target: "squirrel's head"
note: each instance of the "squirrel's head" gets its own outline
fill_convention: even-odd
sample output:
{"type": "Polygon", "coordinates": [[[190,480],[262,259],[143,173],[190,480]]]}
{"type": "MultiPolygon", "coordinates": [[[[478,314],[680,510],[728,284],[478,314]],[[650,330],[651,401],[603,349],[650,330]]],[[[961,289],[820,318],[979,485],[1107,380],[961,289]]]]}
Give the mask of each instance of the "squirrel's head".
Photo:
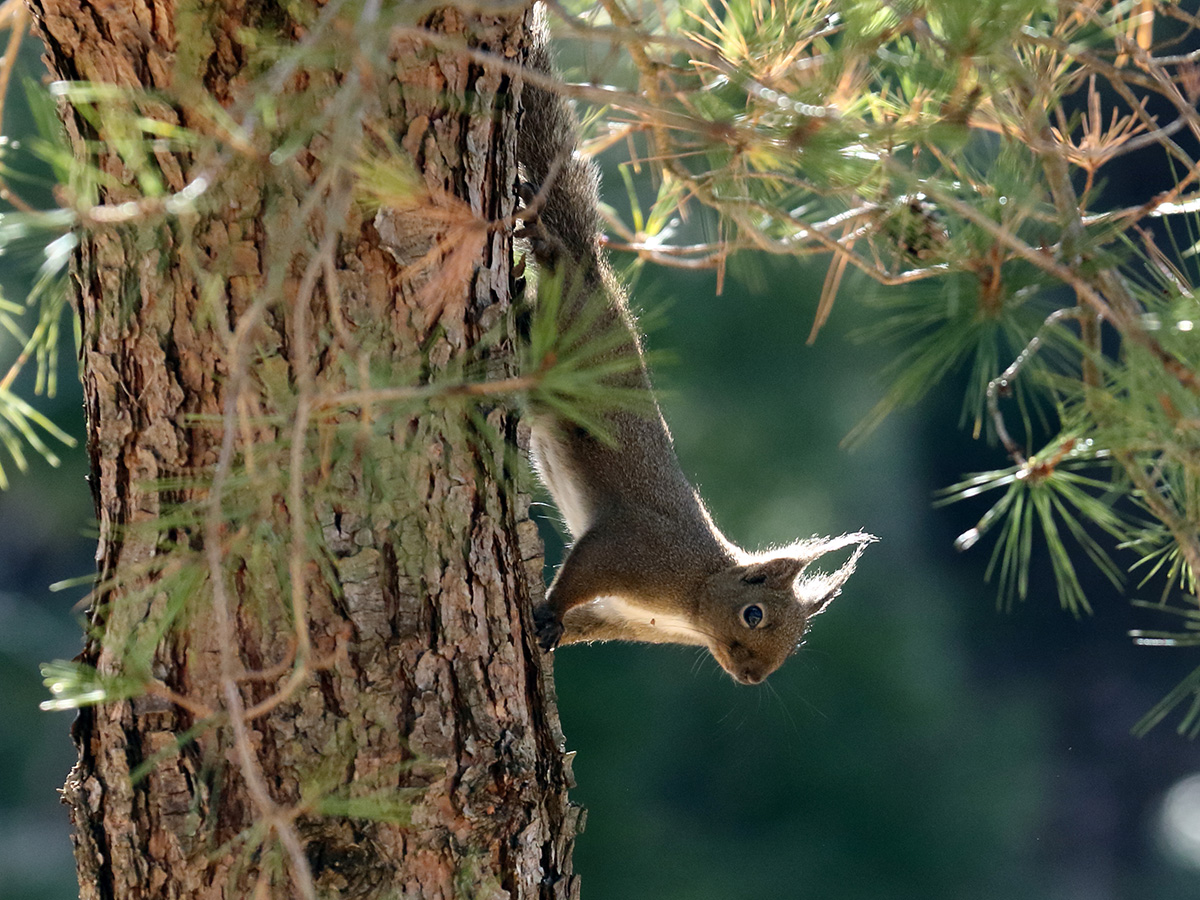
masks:
{"type": "Polygon", "coordinates": [[[714,658],[737,682],[757,685],[773,672],[798,648],[811,618],[825,609],[853,572],[864,547],[877,539],[866,533],[852,533],[833,538],[813,538],[770,553],[750,556],[708,578],[702,588],[698,611],[714,658]],[[831,574],[807,571],[810,564],[829,553],[850,546],[855,548],[847,561],[831,574]]]}

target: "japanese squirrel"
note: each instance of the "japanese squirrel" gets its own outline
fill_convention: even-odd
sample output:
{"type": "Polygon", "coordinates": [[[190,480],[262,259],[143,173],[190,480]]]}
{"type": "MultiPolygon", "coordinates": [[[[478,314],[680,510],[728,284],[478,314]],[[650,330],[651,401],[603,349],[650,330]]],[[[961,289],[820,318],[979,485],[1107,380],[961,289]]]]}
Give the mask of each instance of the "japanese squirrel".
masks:
{"type": "Polygon", "coordinates": [[[578,123],[571,104],[546,83],[555,73],[544,14],[538,9],[527,66],[540,77],[522,84],[517,156],[525,172],[526,233],[539,273],[539,303],[555,290],[561,329],[582,326],[575,346],[597,339],[604,341],[603,361],[619,372],[603,379],[611,388],[644,391],[648,402],[638,411],[617,409],[602,416],[605,436],[599,437],[545,405],[531,408],[533,463],[575,540],[533,619],[539,643],[546,652],[561,644],[607,640],[704,645],[734,679],[746,685],[762,682],[798,647],[809,623],[839,592],[872,536],[862,532],[800,541],[788,547],[758,554],[739,549],[718,530],[698,494],[681,471],[669,431],[653,398],[636,325],[602,246],[598,216],[598,171],[591,162],[577,155],[578,123]],[[829,552],[853,546],[850,557],[833,573],[809,573],[808,566],[829,552]]]}

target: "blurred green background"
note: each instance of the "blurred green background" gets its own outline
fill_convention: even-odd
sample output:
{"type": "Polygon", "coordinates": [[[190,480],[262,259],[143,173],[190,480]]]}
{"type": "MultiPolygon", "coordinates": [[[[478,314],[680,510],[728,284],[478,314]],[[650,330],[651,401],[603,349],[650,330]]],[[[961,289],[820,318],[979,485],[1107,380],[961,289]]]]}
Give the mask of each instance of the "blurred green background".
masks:
{"type": "MultiPolygon", "coordinates": [[[[666,314],[648,342],[673,357],[654,373],[683,464],[729,537],[749,548],[862,528],[879,535],[840,598],[816,621],[805,648],[762,687],[736,686],[702,650],[613,645],[566,648],[555,656],[560,709],[588,822],[575,856],[587,900],[647,897],[736,900],[769,897],[953,900],[1173,900],[1200,896],[1200,789],[1200,747],[1173,734],[1169,722],[1141,740],[1130,736],[1131,725],[1197,663],[1195,653],[1134,648],[1127,630],[1157,625],[1100,581],[1090,583],[1096,616],[1078,621],[1059,611],[1048,569],[1033,572],[1034,597],[1008,615],[996,612],[994,588],[982,580],[991,544],[957,555],[951,542],[978,519],[985,506],[932,509],[932,493],[970,471],[1004,465],[1001,453],[957,430],[960,399],[953,384],[934,389],[922,406],[896,415],[852,453],[837,445],[886,387],[877,373],[893,351],[850,338],[873,314],[865,300],[880,290],[852,276],[843,287],[831,320],[813,347],[805,345],[824,267],[749,255],[739,260],[719,298],[712,275],[650,270],[636,284],[638,302],[666,314]]],[[[40,661],[73,656],[81,640],[71,609],[83,589],[50,592],[50,583],[91,572],[94,547],[84,454],[77,447],[57,470],[36,459],[0,501],[0,899],[63,900],[76,896],[66,816],[56,794],[73,760],[68,714],[41,713],[40,661]]],[[[82,436],[80,396],[68,347],[58,397],[38,404],[73,435],[82,436]]],[[[35,266],[8,256],[0,270],[4,297],[20,299],[35,266]]],[[[19,97],[5,110],[10,135],[29,127],[19,97]]],[[[16,352],[13,340],[0,333],[0,372],[16,352]]],[[[551,563],[562,553],[551,525],[546,526],[551,563]]]]}
{"type": "MultiPolygon", "coordinates": [[[[1171,850],[1162,827],[1163,800],[1172,785],[1200,770],[1200,749],[1163,725],[1143,740],[1130,736],[1131,726],[1196,663],[1194,652],[1134,648],[1126,631],[1147,621],[1100,579],[1089,584],[1097,615],[1079,622],[1059,610],[1049,566],[1032,574],[1032,599],[1009,614],[997,613],[994,587],[983,582],[990,541],[963,555],[952,550],[953,538],[974,524],[987,506],[932,508],[932,493],[968,472],[1004,464],[1001,452],[957,430],[961,399],[952,386],[935,391],[919,408],[894,416],[863,445],[848,453],[837,444],[883,392],[878,372],[890,351],[848,339],[872,314],[858,299],[878,289],[857,280],[845,284],[829,325],[812,348],[805,345],[824,269],[758,257],[745,260],[760,285],[750,292],[737,280],[718,298],[711,277],[655,272],[643,287],[651,304],[670,295],[668,322],[649,342],[676,356],[656,377],[680,456],[728,536],[749,548],[862,528],[880,535],[839,597],[814,624],[804,648],[760,689],[735,685],[702,650],[614,645],[565,648],[555,656],[560,708],[569,747],[577,750],[575,799],[590,809],[575,859],[586,897],[743,898],[1002,898],[1103,900],[1200,897],[1200,857],[1171,850]]],[[[1182,826],[1200,841],[1200,803],[1182,826]]]]}

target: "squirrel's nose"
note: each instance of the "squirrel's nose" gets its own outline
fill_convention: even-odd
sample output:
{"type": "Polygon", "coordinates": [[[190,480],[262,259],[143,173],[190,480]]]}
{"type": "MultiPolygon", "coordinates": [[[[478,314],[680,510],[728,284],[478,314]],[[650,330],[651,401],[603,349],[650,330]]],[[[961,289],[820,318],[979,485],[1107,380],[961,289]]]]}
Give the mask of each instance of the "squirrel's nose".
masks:
{"type": "Polygon", "coordinates": [[[750,685],[755,685],[760,683],[765,680],[766,674],[756,669],[747,667],[740,670],[735,677],[740,683],[750,685]]]}

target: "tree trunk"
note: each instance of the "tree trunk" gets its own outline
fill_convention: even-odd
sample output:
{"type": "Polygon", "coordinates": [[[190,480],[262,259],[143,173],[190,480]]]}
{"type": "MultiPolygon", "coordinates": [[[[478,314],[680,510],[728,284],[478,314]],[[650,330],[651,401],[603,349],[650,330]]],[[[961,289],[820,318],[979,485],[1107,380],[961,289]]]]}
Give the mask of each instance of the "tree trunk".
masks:
{"type": "MultiPolygon", "coordinates": [[[[83,332],[81,351],[99,542],[85,663],[95,666],[106,700],[82,710],[74,730],[80,758],[67,783],[82,898],[263,896],[562,897],[578,894],[569,859],[579,811],[570,807],[551,677],[525,627],[531,598],[542,593],[540,548],[526,498],[512,487],[516,419],[504,406],[468,407],[470,396],[499,391],[514,368],[511,228],[517,87],[505,73],[427,41],[371,4],[254,2],[30,0],[55,78],[117,86],[119,93],[68,96],[61,108],[74,154],[92,169],[70,187],[82,224],[72,289],[83,332]],[[461,388],[486,376],[492,388],[461,388]]],[[[528,10],[496,16],[441,10],[419,24],[511,61],[524,58],[528,10]]]]}

